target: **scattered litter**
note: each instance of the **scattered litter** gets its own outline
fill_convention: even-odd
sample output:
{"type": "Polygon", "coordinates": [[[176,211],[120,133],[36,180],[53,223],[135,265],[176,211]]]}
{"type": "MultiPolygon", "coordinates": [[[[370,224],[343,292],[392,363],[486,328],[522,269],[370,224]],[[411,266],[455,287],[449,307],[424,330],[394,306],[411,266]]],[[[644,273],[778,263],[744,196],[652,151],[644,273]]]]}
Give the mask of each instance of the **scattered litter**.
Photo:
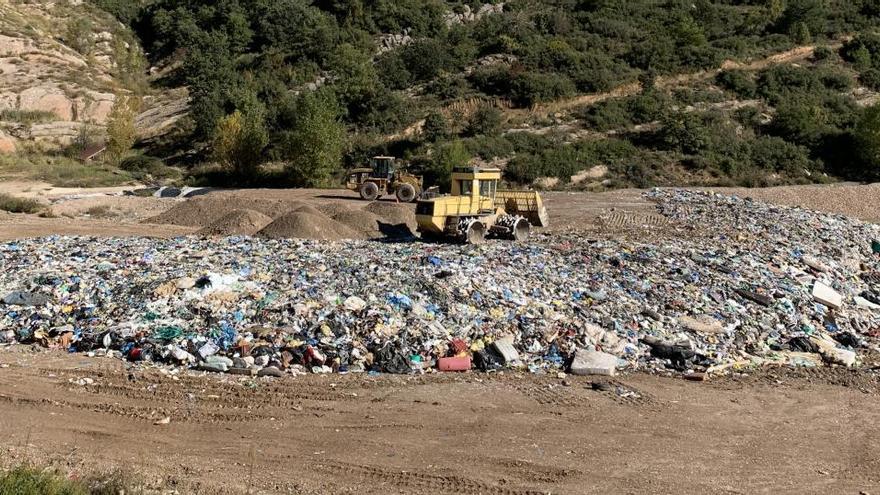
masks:
{"type": "MultiPolygon", "coordinates": [[[[0,243],[0,343],[18,342],[140,362],[247,376],[278,377],[287,374],[344,372],[421,373],[437,369],[495,371],[509,366],[535,373],[613,373],[619,370],[679,370],[691,379],[762,364],[860,366],[859,352],[877,351],[880,338],[880,259],[873,255],[872,240],[880,238],[877,226],[852,219],[709,193],[656,190],[647,194],[681,234],[659,240],[595,239],[583,233],[539,234],[529,243],[490,242],[480,246],[410,242],[328,241],[250,237],[184,238],[171,239],[50,237],[0,243]]],[[[294,215],[344,218],[343,213],[303,207],[294,215]]],[[[393,205],[370,204],[365,210],[373,216],[397,211],[393,205]]],[[[255,206],[260,215],[244,215],[266,222],[269,215],[255,206]]],[[[282,214],[265,228],[294,219],[282,214]]]]}

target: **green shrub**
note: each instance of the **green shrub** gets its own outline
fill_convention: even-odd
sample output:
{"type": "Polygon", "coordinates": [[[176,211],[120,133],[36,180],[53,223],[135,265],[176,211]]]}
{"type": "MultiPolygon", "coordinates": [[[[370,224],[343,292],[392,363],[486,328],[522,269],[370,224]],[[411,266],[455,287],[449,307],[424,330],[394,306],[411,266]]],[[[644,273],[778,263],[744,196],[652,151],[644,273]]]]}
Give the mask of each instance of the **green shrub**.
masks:
{"type": "Polygon", "coordinates": [[[450,188],[450,177],[454,167],[466,166],[469,161],[471,156],[467,149],[461,141],[455,141],[448,143],[444,143],[436,147],[430,161],[426,164],[424,172],[424,179],[427,186],[438,185],[442,192],[448,192],[450,188]]]}
{"type": "Polygon", "coordinates": [[[64,38],[66,44],[81,54],[86,55],[90,54],[95,47],[94,26],[87,16],[72,16],[68,21],[64,38]]]}
{"type": "Polygon", "coordinates": [[[141,8],[140,2],[128,0],[89,0],[94,4],[105,11],[115,16],[122,24],[127,24],[135,20],[141,8]]]}
{"type": "Polygon", "coordinates": [[[508,164],[504,171],[505,180],[520,184],[530,184],[542,176],[542,170],[539,164],[539,159],[535,155],[527,154],[518,155],[512,160],[508,164]]]}
{"type": "Polygon", "coordinates": [[[812,95],[819,94],[825,89],[816,72],[804,67],[789,65],[779,65],[764,71],[760,74],[757,82],[758,94],[769,100],[771,104],[776,104],[790,99],[791,94],[812,95]]]}
{"type": "Polygon", "coordinates": [[[858,170],[855,174],[863,180],[876,181],[880,176],[880,106],[876,105],[864,110],[853,132],[854,142],[856,146],[858,162],[858,170]]]}
{"type": "Polygon", "coordinates": [[[4,193],[0,193],[0,210],[1,210],[13,213],[35,213],[41,210],[43,206],[41,203],[35,200],[31,199],[15,197],[4,193]]]}
{"type": "Polygon", "coordinates": [[[816,146],[821,140],[823,135],[829,132],[829,127],[827,123],[828,115],[821,103],[814,99],[807,99],[801,98],[782,103],[777,108],[776,114],[768,127],[771,133],[782,138],[786,141],[810,147],[816,146]]]}
{"type": "Polygon", "coordinates": [[[853,77],[849,73],[841,71],[839,68],[823,68],[818,70],[818,77],[825,88],[831,91],[838,92],[848,92],[854,85],[853,77]]]}
{"type": "Polygon", "coordinates": [[[470,117],[464,130],[465,135],[472,136],[484,135],[489,136],[493,136],[499,134],[501,130],[503,121],[503,116],[501,112],[498,108],[487,105],[481,105],[470,117]]]}
{"type": "Polygon", "coordinates": [[[763,119],[762,112],[760,108],[756,106],[745,106],[735,110],[732,114],[732,118],[747,128],[752,129],[758,129],[761,127],[763,119]]]}
{"type": "Polygon", "coordinates": [[[441,71],[448,70],[451,66],[452,62],[450,59],[448,50],[437,39],[423,39],[415,42],[403,48],[401,54],[402,60],[414,81],[425,81],[430,80],[439,75],[441,71]]]}
{"type": "Polygon", "coordinates": [[[743,70],[724,70],[716,76],[716,83],[723,88],[733,92],[738,96],[745,98],[754,98],[757,89],[757,85],[753,79],[743,70]]]}
{"type": "Polygon", "coordinates": [[[698,153],[709,146],[710,138],[708,130],[698,115],[693,113],[677,112],[668,112],[661,120],[660,138],[666,148],[688,154],[698,153]]]}
{"type": "Polygon", "coordinates": [[[465,141],[465,145],[469,153],[485,160],[491,160],[495,158],[502,158],[510,156],[515,153],[514,147],[510,140],[505,136],[478,136],[465,141]]]}
{"type": "Polygon", "coordinates": [[[123,159],[120,163],[119,168],[129,172],[136,178],[143,178],[148,175],[156,179],[168,179],[179,178],[181,175],[180,171],[174,168],[166,166],[164,162],[159,158],[146,155],[135,155],[123,159]]]}
{"type": "Polygon", "coordinates": [[[89,490],[84,484],[74,481],[67,480],[54,474],[27,467],[18,467],[0,475],[0,494],[31,495],[89,495],[89,490]]]}
{"type": "Polygon", "coordinates": [[[830,61],[837,58],[837,54],[830,47],[824,46],[819,46],[814,49],[813,59],[818,62],[830,61]]]}
{"type": "Polygon", "coordinates": [[[442,101],[448,101],[457,99],[465,95],[469,90],[466,80],[461,77],[450,75],[442,75],[428,83],[426,87],[426,92],[430,94],[434,95],[442,101]]]}
{"type": "Polygon", "coordinates": [[[449,124],[445,116],[441,112],[433,111],[425,118],[425,122],[422,129],[422,137],[429,142],[435,142],[445,140],[450,134],[449,124]]]}
{"type": "Polygon", "coordinates": [[[506,133],[505,137],[510,143],[516,153],[532,154],[536,154],[547,148],[556,144],[546,135],[527,132],[506,133]]]}
{"type": "Polygon", "coordinates": [[[399,52],[395,50],[384,54],[376,60],[376,70],[382,83],[390,89],[399,90],[405,89],[411,85],[413,77],[399,52]]]}
{"type": "Polygon", "coordinates": [[[624,64],[608,55],[597,50],[589,50],[578,57],[576,63],[565,71],[575,84],[579,91],[588,93],[609,91],[629,78],[634,71],[624,64]]]}
{"type": "Polygon", "coordinates": [[[861,83],[866,87],[874,91],[880,91],[880,69],[871,68],[866,70],[860,74],[859,79],[861,83]]]}
{"type": "Polygon", "coordinates": [[[128,171],[146,171],[157,166],[164,165],[161,159],[146,155],[136,155],[125,158],[118,164],[120,169],[128,171]]]}
{"type": "Polygon", "coordinates": [[[840,51],[840,55],[847,61],[852,63],[861,70],[869,68],[880,63],[880,34],[876,33],[862,33],[844,44],[840,51]]]}
{"type": "Polygon", "coordinates": [[[526,72],[514,78],[511,84],[509,96],[514,103],[523,107],[529,107],[536,104],[574,95],[577,90],[571,80],[564,76],[557,74],[526,72]]]}
{"type": "Polygon", "coordinates": [[[635,163],[631,163],[625,166],[622,174],[621,174],[628,184],[638,188],[645,188],[652,187],[655,183],[654,171],[645,163],[637,162],[635,163]]]}
{"type": "Polygon", "coordinates": [[[784,173],[793,176],[804,175],[805,171],[815,170],[816,164],[809,158],[809,150],[805,147],[790,143],[778,137],[759,137],[752,142],[750,151],[752,164],[759,169],[784,173]]]}
{"type": "Polygon", "coordinates": [[[610,99],[587,107],[579,116],[593,129],[602,132],[611,130],[624,129],[630,127],[634,124],[634,119],[626,102],[620,99],[610,99]]]}

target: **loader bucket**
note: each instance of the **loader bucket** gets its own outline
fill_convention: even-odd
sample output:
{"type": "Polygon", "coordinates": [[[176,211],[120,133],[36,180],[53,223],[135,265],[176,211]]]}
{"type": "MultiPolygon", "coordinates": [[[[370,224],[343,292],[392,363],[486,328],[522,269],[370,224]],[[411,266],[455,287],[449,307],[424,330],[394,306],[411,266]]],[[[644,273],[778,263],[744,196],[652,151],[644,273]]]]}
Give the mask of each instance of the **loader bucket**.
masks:
{"type": "Polygon", "coordinates": [[[519,215],[529,220],[530,224],[539,227],[545,227],[549,226],[549,217],[541,199],[540,194],[536,191],[520,191],[500,190],[496,192],[495,205],[497,207],[503,208],[507,214],[514,215],[519,215]]]}

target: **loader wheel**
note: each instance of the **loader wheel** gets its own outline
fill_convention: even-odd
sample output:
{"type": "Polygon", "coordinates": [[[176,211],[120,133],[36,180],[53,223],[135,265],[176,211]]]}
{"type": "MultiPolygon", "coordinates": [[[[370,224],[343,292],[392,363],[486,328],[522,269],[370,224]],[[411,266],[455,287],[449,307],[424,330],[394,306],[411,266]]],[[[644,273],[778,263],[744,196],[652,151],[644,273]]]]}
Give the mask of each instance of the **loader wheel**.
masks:
{"type": "Polygon", "coordinates": [[[370,201],[375,201],[379,194],[379,189],[377,185],[373,182],[366,182],[361,185],[359,189],[359,193],[362,199],[370,201]]]}
{"type": "Polygon", "coordinates": [[[473,221],[468,227],[466,233],[466,242],[469,244],[475,244],[473,245],[481,244],[485,241],[486,229],[485,224],[479,221],[473,221]]]}
{"type": "Polygon", "coordinates": [[[405,203],[411,202],[416,199],[417,193],[414,187],[410,184],[402,184],[397,187],[396,191],[396,195],[399,201],[405,203]]]}
{"type": "Polygon", "coordinates": [[[530,232],[530,224],[528,220],[524,218],[518,218],[514,224],[512,230],[512,236],[513,240],[520,242],[525,241],[529,238],[530,232]]]}

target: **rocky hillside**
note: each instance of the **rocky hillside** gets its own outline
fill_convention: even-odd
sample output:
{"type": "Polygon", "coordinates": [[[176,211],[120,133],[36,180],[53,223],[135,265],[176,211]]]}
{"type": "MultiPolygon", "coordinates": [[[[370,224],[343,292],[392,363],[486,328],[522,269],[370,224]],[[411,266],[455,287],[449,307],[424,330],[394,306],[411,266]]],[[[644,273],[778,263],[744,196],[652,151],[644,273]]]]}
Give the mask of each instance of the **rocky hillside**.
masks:
{"type": "MultiPolygon", "coordinates": [[[[880,9],[875,1],[815,0],[635,0],[627,3],[598,0],[262,0],[254,3],[236,0],[64,1],[10,1],[0,6],[0,150],[26,152],[62,147],[86,133],[101,133],[116,97],[131,93],[143,97],[135,128],[140,141],[138,161],[122,168],[157,169],[164,163],[182,168],[192,181],[208,184],[321,186],[334,184],[343,171],[378,153],[402,157],[422,171],[428,182],[442,185],[452,166],[467,162],[497,164],[510,182],[565,188],[596,188],[662,185],[754,185],[851,179],[880,180],[880,128],[880,109],[872,110],[880,91],[880,9]]],[[[132,157],[118,152],[113,167],[132,157]]]]}
{"type": "Polygon", "coordinates": [[[111,110],[117,94],[126,94],[142,89],[144,64],[142,53],[130,30],[105,12],[76,0],[33,2],[12,0],[0,3],[0,150],[5,152],[55,149],[69,144],[83,133],[100,134],[111,110]]]}

